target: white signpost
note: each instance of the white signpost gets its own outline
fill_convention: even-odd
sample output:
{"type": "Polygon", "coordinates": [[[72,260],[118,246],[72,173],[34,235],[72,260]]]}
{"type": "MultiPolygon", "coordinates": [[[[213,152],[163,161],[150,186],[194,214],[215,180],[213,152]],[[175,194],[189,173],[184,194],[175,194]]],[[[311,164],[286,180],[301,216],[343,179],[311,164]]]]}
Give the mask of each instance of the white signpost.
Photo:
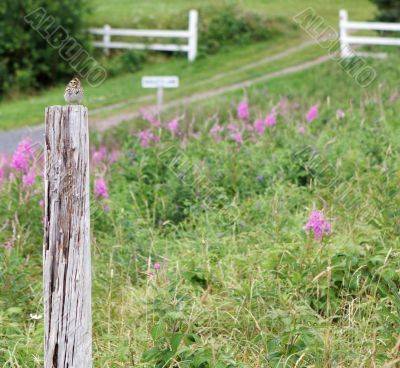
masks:
{"type": "Polygon", "coordinates": [[[163,100],[164,88],[179,88],[179,77],[175,76],[146,76],[142,78],[142,88],[157,88],[157,104],[159,113],[162,109],[163,100]]]}

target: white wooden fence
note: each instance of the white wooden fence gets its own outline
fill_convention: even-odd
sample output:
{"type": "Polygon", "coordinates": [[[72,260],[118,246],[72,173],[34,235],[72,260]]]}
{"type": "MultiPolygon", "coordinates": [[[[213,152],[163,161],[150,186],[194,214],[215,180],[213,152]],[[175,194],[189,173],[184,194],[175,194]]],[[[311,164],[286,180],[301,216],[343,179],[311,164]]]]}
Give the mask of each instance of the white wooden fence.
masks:
{"type": "Polygon", "coordinates": [[[348,20],[348,12],[345,10],[340,10],[339,15],[340,20],[339,24],[340,30],[340,39],[341,57],[345,58],[354,56],[354,53],[351,49],[350,45],[385,45],[400,46],[400,38],[388,37],[357,36],[350,36],[348,31],[357,30],[388,31],[400,31],[400,23],[391,23],[369,22],[356,22],[348,20]]]}
{"type": "Polygon", "coordinates": [[[194,61],[197,55],[198,33],[198,14],[197,10],[190,10],[189,15],[189,23],[188,30],[144,30],[111,28],[111,26],[106,25],[102,28],[90,28],[89,30],[91,34],[104,36],[102,41],[94,41],[93,45],[99,48],[103,48],[106,54],[108,54],[110,49],[134,49],[147,50],[168,51],[172,52],[174,51],[187,52],[189,61],[194,61]],[[176,44],[167,44],[159,43],[147,44],[143,43],[115,42],[110,41],[112,36],[118,36],[139,37],[143,38],[147,37],[152,38],[168,38],[187,39],[188,43],[184,45],[176,44]]]}

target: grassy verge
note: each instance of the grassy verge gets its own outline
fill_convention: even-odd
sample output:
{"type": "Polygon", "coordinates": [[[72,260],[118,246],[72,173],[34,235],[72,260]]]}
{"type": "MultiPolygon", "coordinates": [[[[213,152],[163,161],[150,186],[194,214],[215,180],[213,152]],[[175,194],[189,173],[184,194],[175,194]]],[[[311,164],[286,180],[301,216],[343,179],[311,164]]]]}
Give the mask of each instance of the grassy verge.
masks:
{"type": "MultiPolygon", "coordinates": [[[[141,75],[176,74],[181,77],[183,88],[170,95],[174,98],[186,95],[197,88],[196,84],[201,81],[202,85],[199,90],[210,89],[242,79],[245,73],[241,72],[236,75],[235,71],[244,65],[261,59],[295,45],[308,38],[303,32],[290,32],[267,42],[226,50],[217,55],[201,59],[189,66],[184,58],[174,59],[159,65],[148,65],[142,72],[109,78],[99,88],[92,88],[86,86],[86,97],[85,104],[92,110],[98,107],[104,106],[129,100],[130,106],[134,107],[134,99],[145,96],[140,86],[141,75]],[[226,77],[217,82],[207,83],[207,80],[219,73],[227,73],[226,77]]],[[[6,130],[18,128],[23,126],[39,124],[42,120],[45,106],[64,103],[62,99],[64,84],[35,96],[21,96],[16,100],[5,101],[0,104],[0,130],[6,130]]],[[[373,11],[373,6],[366,1],[362,2],[364,6],[360,7],[359,3],[344,1],[332,3],[304,1],[299,2],[289,1],[282,3],[265,3],[257,1],[239,3],[246,9],[256,10],[275,17],[292,17],[297,12],[311,6],[333,26],[337,23],[337,12],[339,8],[344,7],[352,11],[355,19],[369,19],[373,11]]],[[[134,6],[122,2],[109,8],[109,4],[96,0],[95,5],[102,9],[92,14],[102,23],[101,15],[103,10],[107,16],[110,24],[114,18],[119,20],[119,24],[124,24],[126,17],[131,17],[131,11],[135,12],[140,9],[136,16],[140,17],[147,13],[147,7],[151,6],[157,12],[164,13],[165,9],[162,5],[158,7],[152,2],[148,4],[139,2],[134,6]]],[[[168,5],[168,11],[163,15],[173,14],[185,8],[186,2],[176,1],[168,5]]],[[[259,73],[269,72],[269,68],[259,67],[259,73]]],[[[258,75],[256,70],[248,70],[248,76],[258,75]]],[[[295,57],[303,61],[300,53],[295,57]]]]}
{"type": "MultiPolygon", "coordinates": [[[[109,198],[91,197],[92,217],[94,366],[111,368],[132,366],[147,367],[228,368],[297,367],[308,366],[373,367],[392,366],[399,356],[396,347],[400,326],[399,273],[399,163],[400,155],[398,114],[397,57],[384,62],[375,62],[378,80],[367,89],[359,89],[336,63],[325,64],[308,71],[253,86],[247,91],[252,122],[277,107],[277,124],[260,133],[251,130],[236,116],[236,102],[243,97],[241,91],[193,107],[179,123],[180,134],[172,134],[163,120],[161,127],[150,127],[149,122],[138,120],[134,123],[160,137],[142,145],[133,130],[128,124],[93,140],[97,146],[121,152],[116,162],[110,163],[110,156],[92,161],[93,181],[101,176],[108,184],[109,198]],[[318,209],[332,226],[331,234],[319,240],[303,229],[313,208],[318,209]],[[309,124],[305,123],[306,112],[314,103],[319,105],[319,116],[309,124]],[[243,142],[238,144],[227,124],[234,124],[242,134],[243,142]],[[224,127],[222,131],[209,132],[215,126],[224,127]],[[339,107],[345,116],[335,117],[339,107]],[[303,124],[306,131],[302,135],[298,129],[303,124]]],[[[7,246],[0,249],[0,364],[7,368],[42,367],[43,320],[32,320],[30,313],[41,313],[42,208],[37,204],[42,197],[43,184],[39,177],[33,187],[24,188],[20,174],[7,167],[17,178],[4,181],[0,195],[0,243],[7,246]]]]}

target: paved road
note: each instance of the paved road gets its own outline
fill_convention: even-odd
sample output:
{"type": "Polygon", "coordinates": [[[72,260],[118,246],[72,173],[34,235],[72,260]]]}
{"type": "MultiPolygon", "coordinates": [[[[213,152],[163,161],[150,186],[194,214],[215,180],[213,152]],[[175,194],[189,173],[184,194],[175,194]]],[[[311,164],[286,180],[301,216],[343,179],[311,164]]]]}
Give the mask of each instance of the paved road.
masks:
{"type": "Polygon", "coordinates": [[[43,144],[44,142],[44,126],[37,126],[35,127],[23,128],[15,130],[3,132],[0,132],[0,153],[7,152],[5,153],[10,153],[14,151],[17,145],[20,140],[26,137],[31,137],[33,142],[37,142],[43,144]]]}
{"type": "MultiPolygon", "coordinates": [[[[271,79],[305,70],[328,61],[331,56],[325,55],[316,59],[282,69],[262,76],[212,90],[192,95],[185,98],[169,102],[165,104],[165,108],[172,108],[190,103],[204,100],[222,95],[229,92],[249,87],[254,84],[267,81],[271,79]]],[[[19,141],[23,138],[29,136],[34,142],[43,143],[44,137],[44,127],[41,125],[36,127],[16,129],[12,131],[0,132],[0,152],[12,152],[16,147],[19,141]]],[[[140,115],[140,111],[131,111],[133,112],[121,113],[97,121],[92,125],[91,129],[95,129],[100,131],[104,131],[121,123],[135,118],[140,115]]],[[[288,55],[288,53],[297,51],[301,48],[309,46],[310,42],[288,50],[279,54],[271,56],[272,60],[277,60],[278,56],[283,57],[288,55]]],[[[126,102],[122,102],[115,105],[105,107],[93,111],[93,113],[118,107],[123,107],[126,102]]],[[[148,96],[142,97],[144,103],[149,100],[148,96]]],[[[150,109],[155,108],[155,106],[146,106],[150,109]]],[[[269,59],[264,59],[263,62],[266,63],[269,59]]]]}

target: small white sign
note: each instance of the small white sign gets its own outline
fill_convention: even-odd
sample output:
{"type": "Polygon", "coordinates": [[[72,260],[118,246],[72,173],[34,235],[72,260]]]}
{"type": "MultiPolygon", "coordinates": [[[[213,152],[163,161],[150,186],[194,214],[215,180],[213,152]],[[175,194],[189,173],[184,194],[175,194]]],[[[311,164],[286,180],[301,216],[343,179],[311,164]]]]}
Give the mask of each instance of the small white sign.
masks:
{"type": "Polygon", "coordinates": [[[144,76],[146,77],[142,77],[142,88],[178,88],[179,86],[179,78],[176,76],[144,76]]]}

